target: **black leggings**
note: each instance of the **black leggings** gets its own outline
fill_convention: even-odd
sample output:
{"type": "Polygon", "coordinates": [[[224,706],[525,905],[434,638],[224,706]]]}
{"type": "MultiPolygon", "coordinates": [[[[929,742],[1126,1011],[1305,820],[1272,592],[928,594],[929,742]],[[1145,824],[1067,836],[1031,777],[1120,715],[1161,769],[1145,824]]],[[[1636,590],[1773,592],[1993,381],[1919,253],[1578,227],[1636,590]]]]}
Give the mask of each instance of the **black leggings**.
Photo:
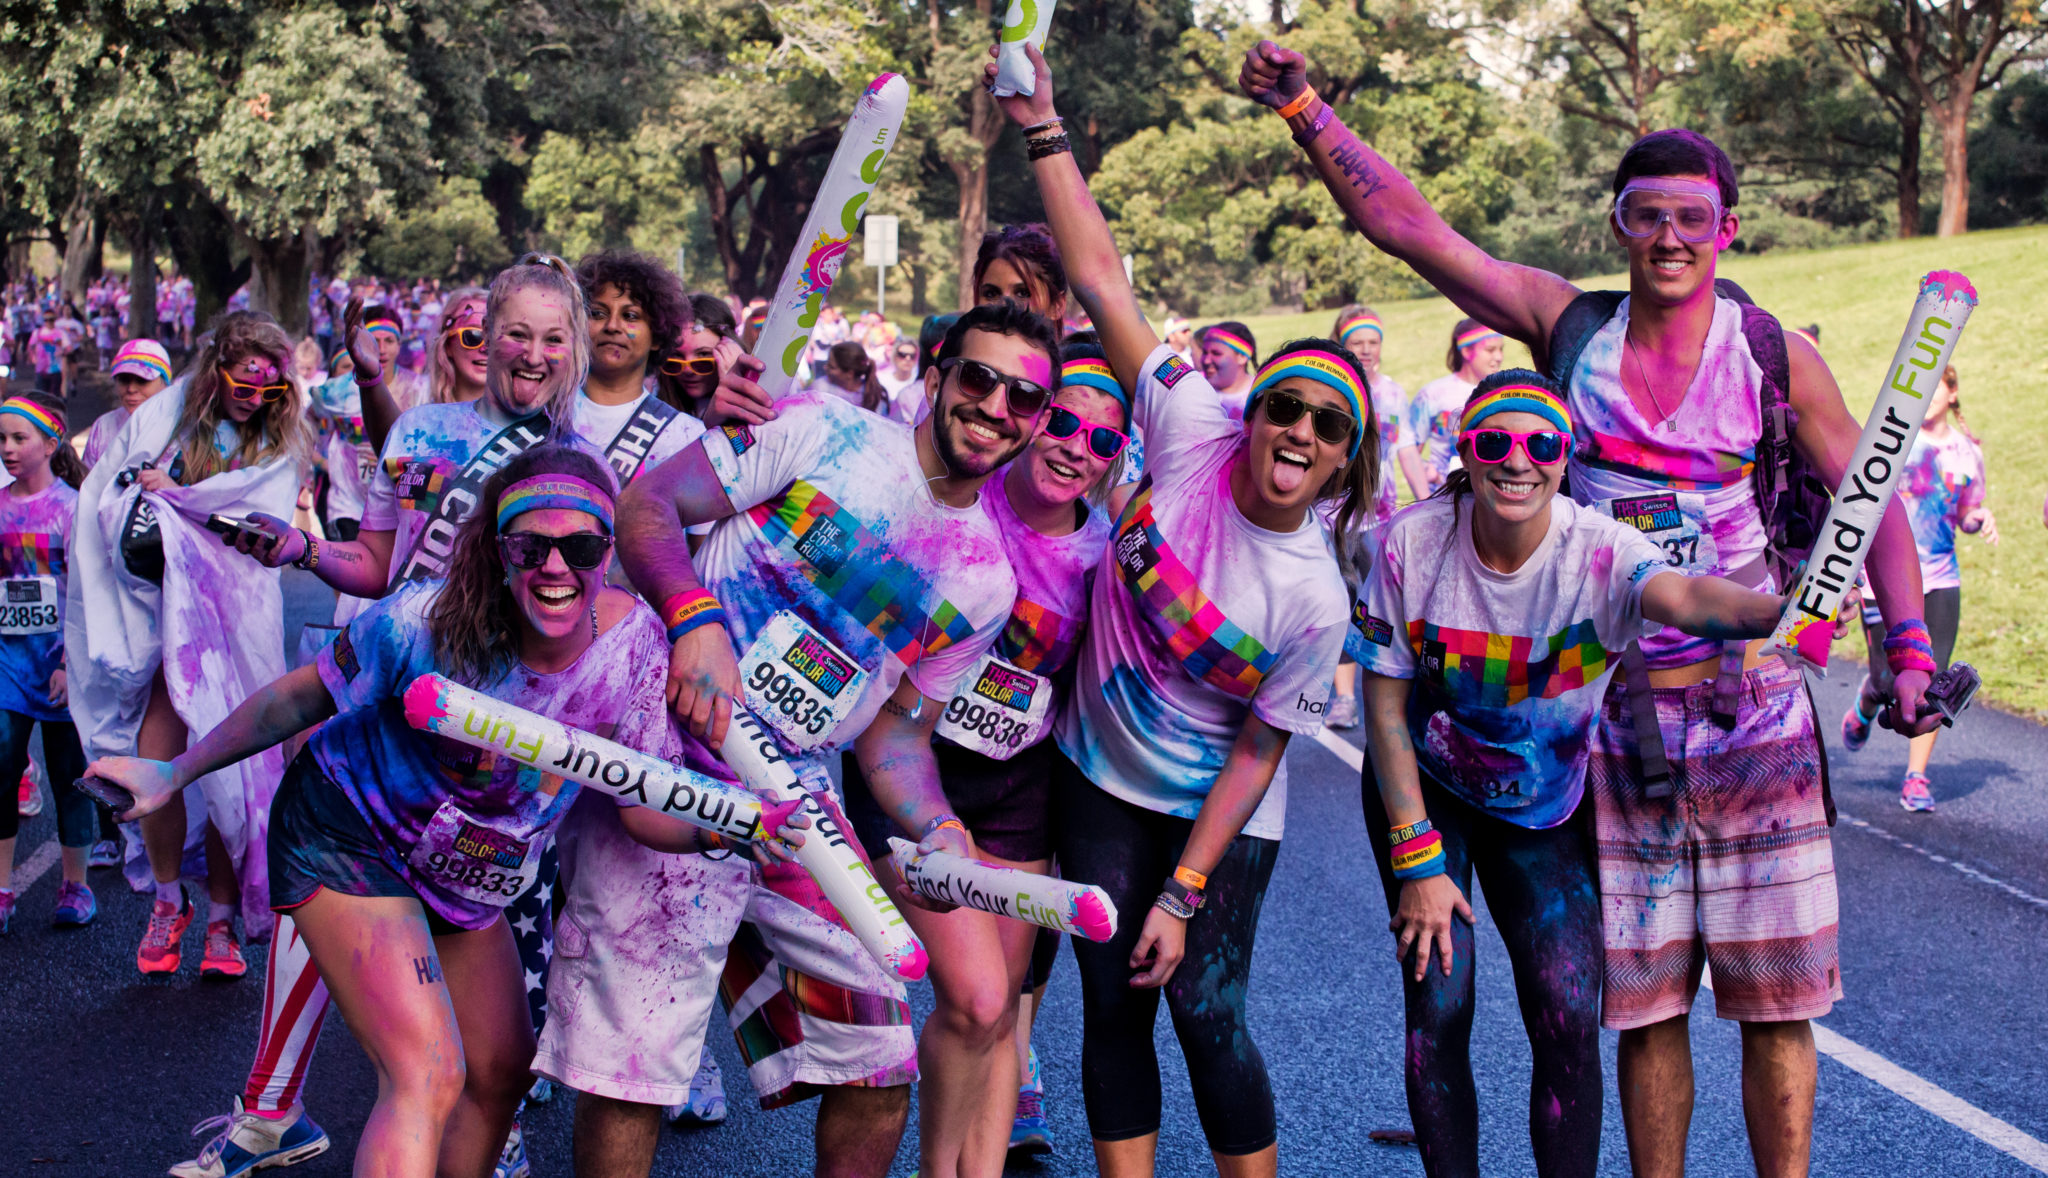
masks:
{"type": "Polygon", "coordinates": [[[28,750],[33,728],[40,723],[44,738],[45,770],[57,808],[59,845],[66,847],[88,847],[96,841],[102,824],[98,806],[90,796],[76,789],[72,783],[83,775],[86,764],[74,724],[70,722],[39,721],[23,713],[0,711],[0,781],[9,793],[6,801],[0,801],[0,839],[17,838],[20,821],[12,793],[30,762],[28,750]]]}
{"type": "MultiPolygon", "coordinates": [[[[1537,1173],[1544,1178],[1595,1174],[1604,1108],[1598,1019],[1605,957],[1587,803],[1561,826],[1530,831],[1473,809],[1424,776],[1423,791],[1427,816],[1441,834],[1450,877],[1468,897],[1475,868],[1510,960],[1534,1062],[1529,1097],[1529,1128],[1537,1173]]],[[[1426,1173],[1432,1178],[1478,1176],[1478,1112],[1469,1050],[1473,1020],[1475,948],[1472,924],[1452,918],[1453,970],[1446,978],[1432,958],[1422,983],[1408,980],[1412,962],[1403,964],[1407,1035],[1406,1082],[1410,1113],[1426,1173]]],[[[1398,906],[1400,884],[1393,876],[1384,841],[1390,827],[1369,757],[1363,768],[1363,810],[1391,914],[1398,906]]]]}
{"type": "MultiPolygon", "coordinates": [[[[1065,879],[1103,887],[1119,912],[1118,934],[1105,944],[1073,938],[1084,1001],[1083,1088],[1091,1135],[1096,1140],[1117,1142],[1158,1132],[1163,1098],[1153,1035],[1162,988],[1132,988],[1129,960],[1154,902],[1178,862],[1194,823],[1126,803],[1095,786],[1063,755],[1052,767],[1058,854],[1065,879]]],[[[1257,918],[1273,870],[1279,842],[1240,835],[1209,876],[1205,906],[1188,924],[1184,958],[1163,989],[1190,1075],[1195,1103],[1211,1151],[1226,1156],[1254,1154],[1276,1143],[1274,1098],[1263,1060],[1251,1038],[1246,1017],[1246,998],[1257,918]]]]}

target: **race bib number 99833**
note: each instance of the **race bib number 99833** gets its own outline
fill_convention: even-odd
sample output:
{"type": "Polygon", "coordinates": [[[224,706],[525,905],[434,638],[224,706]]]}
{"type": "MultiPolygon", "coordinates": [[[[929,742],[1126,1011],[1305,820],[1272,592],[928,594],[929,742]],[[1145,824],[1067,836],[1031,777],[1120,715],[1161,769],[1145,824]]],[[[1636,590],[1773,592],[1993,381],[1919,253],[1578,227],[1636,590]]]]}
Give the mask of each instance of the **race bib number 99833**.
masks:
{"type": "Polygon", "coordinates": [[[61,597],[54,576],[45,576],[6,579],[4,600],[0,600],[0,636],[27,636],[57,633],[61,630],[61,597]]]}
{"type": "Polygon", "coordinates": [[[739,669],[748,710],[801,751],[819,747],[854,710],[869,674],[840,648],[788,610],[776,612],[740,660],[739,669]]]}
{"type": "Polygon", "coordinates": [[[986,658],[964,691],[950,701],[936,728],[937,735],[996,760],[1006,760],[1043,737],[1049,719],[1051,686],[1047,679],[990,656],[986,658]]]}

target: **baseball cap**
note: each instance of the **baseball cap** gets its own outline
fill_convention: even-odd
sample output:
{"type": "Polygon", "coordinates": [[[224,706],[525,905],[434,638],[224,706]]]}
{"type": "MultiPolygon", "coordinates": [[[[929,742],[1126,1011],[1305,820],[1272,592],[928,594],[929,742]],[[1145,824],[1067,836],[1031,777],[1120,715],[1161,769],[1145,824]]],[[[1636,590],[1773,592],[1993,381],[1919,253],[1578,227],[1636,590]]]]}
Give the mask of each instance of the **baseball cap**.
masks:
{"type": "Polygon", "coordinates": [[[169,381],[172,375],[167,350],[154,339],[138,338],[126,341],[119,350],[111,367],[111,376],[131,375],[147,380],[169,381]]]}

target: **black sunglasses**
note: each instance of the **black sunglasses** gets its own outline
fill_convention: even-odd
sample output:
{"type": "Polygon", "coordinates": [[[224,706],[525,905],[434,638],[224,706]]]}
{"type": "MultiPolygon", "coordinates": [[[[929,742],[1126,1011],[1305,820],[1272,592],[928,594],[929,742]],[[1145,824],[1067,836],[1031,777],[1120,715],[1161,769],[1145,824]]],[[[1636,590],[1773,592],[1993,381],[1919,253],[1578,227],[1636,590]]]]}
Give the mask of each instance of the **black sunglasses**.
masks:
{"type": "Polygon", "coordinates": [[[1312,412],[1314,432],[1322,441],[1335,444],[1348,442],[1357,426],[1357,420],[1349,413],[1332,407],[1312,406],[1296,395],[1275,389],[1263,395],[1265,417],[1271,424],[1284,429],[1299,421],[1305,412],[1312,412]]]}
{"type": "Polygon", "coordinates": [[[1012,414],[1025,418],[1035,418],[1051,400],[1051,390],[1035,382],[1007,375],[984,363],[957,356],[940,363],[938,367],[942,372],[958,369],[958,386],[969,396],[977,400],[986,399],[1000,387],[1006,390],[1008,408],[1012,414]]]}
{"type": "Polygon", "coordinates": [[[561,536],[551,536],[521,531],[500,534],[498,538],[505,563],[510,567],[522,570],[535,570],[545,565],[550,550],[559,550],[566,564],[572,569],[585,571],[597,568],[606,562],[613,543],[613,537],[592,533],[577,533],[561,536]]]}

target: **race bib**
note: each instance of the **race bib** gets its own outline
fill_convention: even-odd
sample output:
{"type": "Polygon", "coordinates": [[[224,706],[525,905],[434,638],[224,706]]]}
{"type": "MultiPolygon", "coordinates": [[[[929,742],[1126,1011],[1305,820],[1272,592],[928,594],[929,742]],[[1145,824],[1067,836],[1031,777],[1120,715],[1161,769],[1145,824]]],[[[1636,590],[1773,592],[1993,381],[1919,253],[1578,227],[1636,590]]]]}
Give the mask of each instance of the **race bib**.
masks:
{"type": "Polygon", "coordinates": [[[1042,739],[1049,720],[1051,685],[1046,678],[1020,669],[991,655],[987,657],[966,689],[951,700],[936,727],[937,735],[996,760],[1006,760],[1042,739]]]}
{"type": "Polygon", "coordinates": [[[449,802],[444,802],[428,825],[408,859],[415,871],[445,892],[485,905],[505,908],[534,883],[540,865],[539,838],[520,838],[482,823],[449,802]]]}
{"type": "Polygon", "coordinates": [[[61,631],[61,592],[53,575],[6,579],[4,602],[0,602],[0,636],[14,637],[52,634],[61,631]]]}
{"type": "Polygon", "coordinates": [[[773,616],[738,663],[748,709],[798,749],[816,749],[853,712],[869,674],[846,653],[791,612],[784,609],[773,616]]]}
{"type": "Polygon", "coordinates": [[[1672,567],[1692,573],[1710,572],[1719,567],[1717,547],[1706,516],[1704,495],[1686,492],[1657,492],[1602,500],[1598,505],[1605,514],[1638,530],[1663,550],[1667,561],[1672,567]]]}

